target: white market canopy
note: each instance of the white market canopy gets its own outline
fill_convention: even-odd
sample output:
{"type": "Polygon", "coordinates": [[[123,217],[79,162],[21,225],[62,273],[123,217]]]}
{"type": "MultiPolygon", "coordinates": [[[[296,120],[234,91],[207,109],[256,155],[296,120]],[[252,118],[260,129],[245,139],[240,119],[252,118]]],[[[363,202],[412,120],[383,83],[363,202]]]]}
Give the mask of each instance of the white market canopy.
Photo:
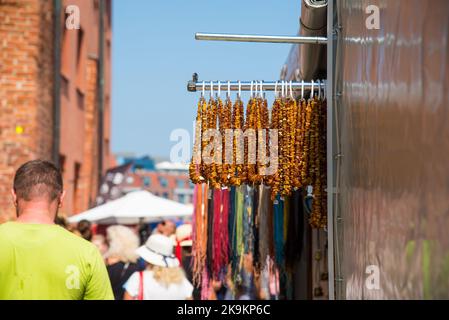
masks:
{"type": "Polygon", "coordinates": [[[100,224],[136,224],[140,222],[154,222],[169,218],[192,216],[193,210],[193,206],[183,204],[170,200],[156,196],[147,191],[141,190],[129,193],[122,197],[68,218],[69,223],[76,223],[82,220],[86,220],[100,224]]]}

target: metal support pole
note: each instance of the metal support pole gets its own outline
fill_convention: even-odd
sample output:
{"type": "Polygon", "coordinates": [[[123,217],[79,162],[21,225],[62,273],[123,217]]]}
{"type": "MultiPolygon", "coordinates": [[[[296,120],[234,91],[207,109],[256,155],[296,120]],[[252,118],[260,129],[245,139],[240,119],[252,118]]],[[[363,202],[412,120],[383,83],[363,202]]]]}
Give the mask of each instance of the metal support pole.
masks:
{"type": "Polygon", "coordinates": [[[336,300],[335,251],[335,243],[334,204],[334,199],[336,195],[334,194],[335,182],[335,161],[334,154],[336,145],[335,138],[335,131],[334,120],[335,116],[334,111],[334,99],[335,77],[334,73],[335,57],[335,42],[333,38],[334,24],[334,16],[335,4],[334,0],[330,0],[328,3],[327,20],[327,34],[329,39],[327,49],[327,130],[327,201],[328,223],[327,229],[328,233],[328,278],[329,300],[336,300]]]}
{"type": "Polygon", "coordinates": [[[246,42],[271,43],[301,44],[327,44],[327,37],[316,37],[294,36],[270,35],[256,35],[234,34],[228,34],[206,33],[195,33],[195,40],[223,41],[246,42]]]}

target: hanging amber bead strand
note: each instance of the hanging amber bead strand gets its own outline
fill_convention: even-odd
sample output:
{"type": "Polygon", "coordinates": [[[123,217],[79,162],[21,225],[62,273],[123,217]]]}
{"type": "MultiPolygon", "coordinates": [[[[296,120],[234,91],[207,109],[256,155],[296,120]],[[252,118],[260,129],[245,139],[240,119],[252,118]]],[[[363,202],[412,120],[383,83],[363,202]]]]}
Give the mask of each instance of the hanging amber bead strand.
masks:
{"type": "MultiPolygon", "coordinates": [[[[298,108],[295,98],[289,98],[289,103],[290,105],[289,110],[290,114],[289,127],[289,148],[290,146],[289,155],[289,159],[290,179],[292,188],[299,188],[299,175],[297,163],[296,159],[297,137],[298,108]]],[[[291,194],[291,188],[288,193],[291,194]]]]}
{"type": "Polygon", "coordinates": [[[272,155],[272,160],[277,162],[277,169],[275,173],[266,178],[268,184],[271,188],[271,198],[274,199],[280,190],[280,181],[281,159],[281,140],[280,125],[281,109],[280,111],[281,105],[281,99],[277,97],[273,104],[271,115],[271,123],[270,128],[277,131],[278,135],[277,142],[277,147],[274,147],[272,151],[274,151],[276,155],[272,155]]]}
{"type": "Polygon", "coordinates": [[[299,188],[302,186],[301,179],[301,172],[300,168],[301,154],[302,149],[301,144],[301,135],[302,113],[301,111],[302,107],[302,102],[300,99],[297,103],[295,102],[296,123],[294,131],[295,139],[294,161],[293,165],[294,169],[294,175],[293,188],[299,188]]]}
{"type": "Polygon", "coordinates": [[[210,127],[211,123],[211,119],[213,115],[212,109],[213,107],[212,103],[212,99],[209,99],[206,110],[203,125],[204,130],[202,136],[203,136],[202,141],[202,153],[203,157],[202,166],[202,175],[204,178],[206,183],[209,183],[210,171],[211,164],[210,163],[210,159],[207,157],[212,157],[210,149],[211,138],[207,139],[206,133],[210,127]],[[209,153],[205,152],[209,150],[209,153]]]}
{"type": "Polygon", "coordinates": [[[309,166],[310,144],[310,133],[311,119],[312,113],[311,100],[309,99],[306,105],[304,115],[305,115],[304,119],[303,140],[303,145],[301,165],[301,178],[303,186],[310,185],[309,176],[309,166]]]}
{"type": "Polygon", "coordinates": [[[266,99],[262,96],[261,107],[261,127],[263,131],[257,142],[260,143],[260,149],[262,153],[260,154],[260,158],[258,158],[258,173],[260,177],[261,183],[267,184],[268,178],[265,171],[263,176],[261,172],[269,167],[270,151],[269,144],[270,146],[269,131],[269,117],[268,104],[266,99]]]}
{"type": "Polygon", "coordinates": [[[256,184],[257,176],[257,131],[258,111],[258,107],[259,103],[258,98],[254,98],[252,107],[250,127],[249,127],[252,131],[252,135],[247,137],[248,138],[248,147],[251,142],[251,148],[248,149],[251,150],[251,154],[247,155],[249,160],[251,157],[251,163],[248,162],[247,169],[248,167],[248,183],[252,185],[256,184]]]}
{"type": "Polygon", "coordinates": [[[311,185],[314,183],[316,175],[316,169],[317,157],[320,153],[317,153],[318,143],[317,145],[318,140],[317,131],[318,128],[317,123],[318,118],[317,109],[318,111],[316,99],[314,98],[311,103],[311,108],[310,131],[309,129],[310,134],[309,139],[310,139],[309,154],[309,169],[308,171],[309,175],[308,179],[311,185]]]}
{"type": "Polygon", "coordinates": [[[252,162],[251,164],[248,164],[248,178],[249,182],[253,185],[258,185],[261,183],[262,179],[259,173],[258,167],[259,157],[260,156],[259,151],[259,139],[263,139],[262,133],[259,136],[259,130],[262,129],[262,106],[263,100],[259,97],[253,99],[252,114],[252,118],[250,126],[253,131],[254,135],[252,138],[252,143],[254,147],[253,149],[254,151],[252,162]]]}
{"type": "Polygon", "coordinates": [[[281,103],[280,126],[280,165],[280,192],[281,196],[288,196],[288,190],[291,185],[289,173],[289,146],[288,123],[288,106],[287,102],[285,98],[281,99],[281,103]]]}
{"type": "Polygon", "coordinates": [[[233,139],[233,159],[230,170],[232,174],[229,180],[231,186],[239,186],[242,184],[243,172],[244,163],[240,163],[244,160],[241,156],[243,146],[238,143],[242,139],[237,136],[243,134],[242,130],[243,130],[244,119],[243,112],[243,103],[239,96],[235,102],[233,107],[232,116],[232,128],[234,132],[233,139]]]}
{"type": "Polygon", "coordinates": [[[254,138],[250,136],[250,130],[255,128],[253,126],[254,120],[255,98],[251,97],[248,102],[247,106],[246,113],[244,128],[245,137],[244,140],[244,167],[242,183],[248,184],[250,183],[250,179],[254,173],[254,165],[250,164],[250,158],[257,156],[253,152],[252,148],[250,148],[250,144],[254,142],[249,140],[254,138]]]}
{"type": "Polygon", "coordinates": [[[254,185],[259,185],[263,182],[263,178],[261,175],[262,164],[264,163],[264,159],[261,157],[265,157],[265,153],[262,148],[265,148],[265,138],[263,130],[264,128],[264,99],[261,95],[258,99],[257,110],[256,125],[257,143],[256,148],[257,152],[256,173],[257,174],[254,180],[254,185]]]}
{"type": "MultiPolygon", "coordinates": [[[[201,109],[201,156],[203,157],[205,151],[207,146],[207,142],[205,138],[205,133],[208,127],[208,123],[209,103],[205,100],[207,99],[203,98],[201,109]]],[[[207,166],[204,162],[204,160],[202,157],[201,162],[199,167],[201,178],[202,176],[202,182],[207,182],[207,166]]]]}
{"type": "Polygon", "coordinates": [[[224,151],[223,136],[224,127],[223,120],[223,108],[224,110],[223,102],[220,97],[217,97],[216,102],[216,109],[218,125],[216,122],[216,128],[218,135],[213,139],[219,139],[216,141],[214,140],[215,153],[214,156],[214,170],[216,174],[215,183],[215,188],[221,188],[221,183],[223,168],[223,149],[224,151]]]}
{"type": "Polygon", "coordinates": [[[197,113],[195,123],[195,142],[193,148],[193,153],[191,161],[189,167],[189,174],[191,182],[195,184],[199,184],[203,181],[200,173],[201,159],[201,144],[202,134],[201,136],[202,128],[202,107],[206,102],[204,98],[205,97],[201,97],[198,103],[197,113]]]}
{"type": "MultiPolygon", "coordinates": [[[[210,146],[214,146],[210,154],[212,161],[208,166],[208,178],[209,184],[212,188],[216,189],[220,188],[218,177],[217,168],[217,161],[216,152],[221,152],[221,148],[217,150],[216,146],[221,145],[221,141],[215,141],[216,137],[212,136],[210,140],[210,146]]],[[[216,99],[211,98],[210,105],[209,129],[217,130],[218,110],[218,103],[216,99]]]]}
{"type": "MultiPolygon", "coordinates": [[[[232,159],[226,159],[227,154],[226,153],[227,149],[232,145],[232,141],[227,142],[226,137],[227,131],[229,131],[232,127],[231,119],[232,115],[232,103],[229,97],[226,100],[224,105],[222,109],[220,120],[220,130],[222,137],[222,167],[220,179],[220,183],[224,186],[229,186],[230,182],[230,178],[232,174],[232,165],[226,162],[232,161],[232,159]],[[226,144],[229,143],[229,146],[226,144]]],[[[232,152],[229,156],[230,157],[232,156],[232,152]]]]}
{"type": "Polygon", "coordinates": [[[319,228],[321,221],[322,190],[321,180],[320,173],[320,160],[321,156],[319,140],[319,125],[320,127],[319,103],[320,102],[313,98],[312,103],[311,136],[311,154],[310,159],[311,163],[310,170],[310,178],[312,182],[313,191],[312,212],[310,219],[310,223],[313,228],[319,228]]]}
{"type": "Polygon", "coordinates": [[[296,102],[292,97],[287,98],[288,112],[288,124],[287,128],[288,138],[288,168],[289,180],[290,184],[286,190],[286,196],[291,195],[292,190],[297,183],[297,173],[295,161],[295,149],[296,145],[295,141],[296,135],[296,123],[297,119],[296,102]]]}
{"type": "Polygon", "coordinates": [[[306,187],[306,183],[303,179],[303,175],[302,173],[304,165],[304,150],[305,138],[306,118],[306,114],[307,102],[303,97],[300,101],[300,111],[299,109],[300,114],[299,129],[300,127],[299,142],[299,148],[298,153],[299,161],[298,166],[299,174],[299,178],[302,187],[306,187]]]}

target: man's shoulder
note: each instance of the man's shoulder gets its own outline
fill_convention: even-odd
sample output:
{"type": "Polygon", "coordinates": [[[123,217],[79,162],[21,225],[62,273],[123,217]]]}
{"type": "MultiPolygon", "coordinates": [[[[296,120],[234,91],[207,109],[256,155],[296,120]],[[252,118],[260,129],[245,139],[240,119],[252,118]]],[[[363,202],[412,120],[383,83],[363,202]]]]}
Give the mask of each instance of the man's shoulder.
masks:
{"type": "Polygon", "coordinates": [[[78,247],[82,249],[89,250],[96,249],[95,245],[89,241],[69,231],[68,230],[58,226],[59,230],[57,231],[59,232],[61,237],[63,238],[68,242],[69,242],[73,245],[78,247]]]}
{"type": "MultiPolygon", "coordinates": [[[[38,231],[44,232],[48,235],[50,234],[57,239],[58,244],[67,247],[71,247],[80,251],[86,251],[89,253],[96,249],[96,246],[90,242],[60,226],[56,225],[33,225],[33,231],[40,230],[38,231]]],[[[0,225],[0,239],[3,235],[4,237],[9,238],[19,230],[28,230],[30,227],[30,225],[16,223],[12,222],[6,222],[0,225]]]]}
{"type": "Polygon", "coordinates": [[[13,224],[11,221],[5,221],[7,222],[0,223],[0,231],[7,230],[11,228],[13,224]]]}

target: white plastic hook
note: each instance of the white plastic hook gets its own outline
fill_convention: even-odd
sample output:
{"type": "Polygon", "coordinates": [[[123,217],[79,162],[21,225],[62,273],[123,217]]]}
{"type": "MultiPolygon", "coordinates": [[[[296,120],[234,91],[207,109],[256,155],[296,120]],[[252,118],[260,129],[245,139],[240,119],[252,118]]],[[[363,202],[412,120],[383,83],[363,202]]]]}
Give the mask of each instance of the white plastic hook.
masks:
{"type": "Polygon", "coordinates": [[[304,80],[302,80],[301,83],[301,99],[304,99],[304,80]]]}
{"type": "Polygon", "coordinates": [[[213,91],[214,93],[213,86],[213,81],[211,81],[210,84],[210,98],[213,98],[213,91]]]}
{"type": "Polygon", "coordinates": [[[314,97],[314,80],[311,80],[311,90],[310,99],[313,99],[314,97]]]}
{"type": "Polygon", "coordinates": [[[231,94],[231,88],[230,90],[231,85],[230,87],[230,81],[228,81],[227,85],[228,83],[227,97],[228,98],[230,98],[231,94]]]}
{"type": "Polygon", "coordinates": [[[290,95],[291,99],[294,99],[293,91],[292,86],[292,81],[291,79],[289,83],[290,95]]]}
{"type": "Polygon", "coordinates": [[[204,97],[205,95],[205,81],[202,81],[202,91],[201,96],[204,97]]]}
{"type": "Polygon", "coordinates": [[[221,96],[221,83],[222,82],[218,81],[218,87],[217,98],[220,98],[221,96]]]}
{"type": "Polygon", "coordinates": [[[264,98],[263,84],[263,80],[261,80],[260,83],[260,94],[261,98],[264,98]]]}
{"type": "Polygon", "coordinates": [[[317,80],[318,90],[318,99],[321,99],[321,84],[320,86],[321,82],[320,80],[317,80]]]}
{"type": "Polygon", "coordinates": [[[250,88],[250,98],[253,98],[253,87],[254,81],[251,81],[250,88]]]}
{"type": "Polygon", "coordinates": [[[279,95],[278,88],[278,81],[276,81],[275,86],[274,92],[275,94],[275,98],[278,98],[278,93],[279,95]]]}

